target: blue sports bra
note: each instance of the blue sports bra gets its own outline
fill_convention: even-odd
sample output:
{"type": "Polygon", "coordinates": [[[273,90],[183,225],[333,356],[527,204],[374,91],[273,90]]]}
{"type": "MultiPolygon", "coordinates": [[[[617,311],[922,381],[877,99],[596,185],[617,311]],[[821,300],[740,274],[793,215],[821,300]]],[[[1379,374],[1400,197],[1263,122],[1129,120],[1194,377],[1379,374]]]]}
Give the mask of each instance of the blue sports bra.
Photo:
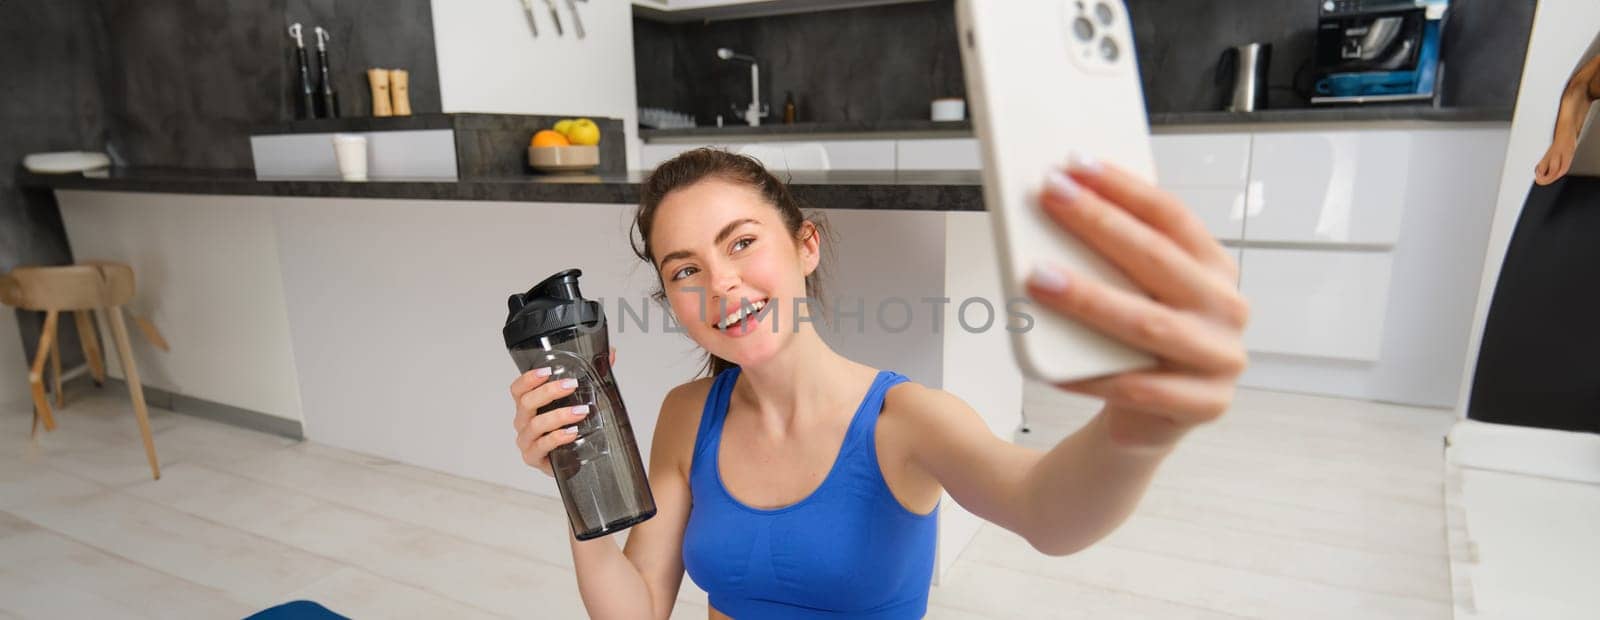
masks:
{"type": "Polygon", "coordinates": [[[935,554],[937,508],[924,516],[909,511],[893,496],[879,468],[873,430],[889,387],[909,379],[897,373],[881,369],[855,413],[830,471],[813,494],[785,507],[760,510],[737,501],[723,485],[718,466],[719,446],[730,397],[740,369],[734,366],[716,376],[703,408],[690,471],[692,507],[683,542],[683,560],[688,575],[708,593],[711,606],[734,618],[840,618],[885,619],[920,618],[925,614],[935,554]]]}

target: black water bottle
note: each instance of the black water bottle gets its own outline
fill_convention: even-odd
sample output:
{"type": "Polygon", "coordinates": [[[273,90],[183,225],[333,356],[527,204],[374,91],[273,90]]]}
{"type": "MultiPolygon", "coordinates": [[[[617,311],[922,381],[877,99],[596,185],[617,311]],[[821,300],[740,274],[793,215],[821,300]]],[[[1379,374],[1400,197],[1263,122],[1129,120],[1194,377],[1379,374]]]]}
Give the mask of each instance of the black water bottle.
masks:
{"type": "Polygon", "coordinates": [[[538,416],[584,403],[591,412],[576,424],[578,438],[553,450],[548,457],[576,539],[586,540],[614,533],[649,519],[657,512],[644,467],[610,364],[607,324],[601,303],[583,298],[578,287],[579,269],[568,269],[550,276],[524,293],[513,293],[508,300],[509,314],[502,333],[508,350],[521,373],[546,366],[552,370],[549,381],[576,378],[578,387],[570,394],[545,406],[538,416]]]}

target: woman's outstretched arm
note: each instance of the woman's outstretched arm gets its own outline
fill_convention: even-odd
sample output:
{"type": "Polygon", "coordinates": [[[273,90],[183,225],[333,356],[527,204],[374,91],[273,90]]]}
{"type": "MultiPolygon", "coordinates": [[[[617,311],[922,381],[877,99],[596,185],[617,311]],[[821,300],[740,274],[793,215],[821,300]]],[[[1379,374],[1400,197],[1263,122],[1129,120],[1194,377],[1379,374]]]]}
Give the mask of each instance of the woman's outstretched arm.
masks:
{"type": "Polygon", "coordinates": [[[1107,404],[1091,422],[1043,455],[1005,442],[991,434],[977,414],[955,397],[927,388],[907,390],[905,406],[895,405],[928,438],[912,449],[916,463],[934,476],[965,508],[1021,535],[1042,552],[1061,556],[1087,546],[1120,526],[1137,505],[1159,463],[1191,428],[1221,416],[1231,404],[1236,380],[1248,361],[1241,339],[1249,308],[1236,286],[1238,270],[1234,260],[1187,207],[1174,196],[1114,166],[1083,161],[1050,177],[1040,206],[1051,220],[1121,270],[1141,291],[1123,291],[1087,273],[1068,273],[1056,265],[1040,265],[1029,279],[1028,293],[1046,311],[1061,313],[1155,356],[1156,367],[1058,385],[1062,389],[1101,398],[1107,404]]]}

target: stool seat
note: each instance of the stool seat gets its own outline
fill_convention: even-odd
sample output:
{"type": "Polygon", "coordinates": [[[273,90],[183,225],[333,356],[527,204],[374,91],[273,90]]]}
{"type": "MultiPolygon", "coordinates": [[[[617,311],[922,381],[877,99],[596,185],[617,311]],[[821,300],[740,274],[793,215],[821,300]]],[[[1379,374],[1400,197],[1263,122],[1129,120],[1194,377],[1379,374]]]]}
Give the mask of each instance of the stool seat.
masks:
{"type": "Polygon", "coordinates": [[[64,405],[58,333],[60,312],[73,312],[86,360],[97,383],[104,383],[105,371],[92,312],[103,313],[110,326],[142,436],[153,477],[159,479],[160,473],[139,374],[131,352],[122,306],[130,302],[135,294],[134,270],[126,264],[110,261],[85,261],[75,265],[18,267],[0,277],[0,303],[25,310],[46,312],[46,317],[34,360],[30,368],[29,380],[35,407],[33,429],[35,435],[41,422],[47,432],[55,429],[55,421],[49,402],[44,396],[43,376],[46,360],[53,360],[54,388],[57,408],[64,405]]]}

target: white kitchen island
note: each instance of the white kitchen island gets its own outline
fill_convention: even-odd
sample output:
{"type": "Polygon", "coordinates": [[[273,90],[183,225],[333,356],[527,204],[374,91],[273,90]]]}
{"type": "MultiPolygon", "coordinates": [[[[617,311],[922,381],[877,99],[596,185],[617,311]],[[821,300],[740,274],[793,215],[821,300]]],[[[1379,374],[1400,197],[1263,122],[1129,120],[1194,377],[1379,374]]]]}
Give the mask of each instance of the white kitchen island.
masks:
{"type": "MultiPolygon", "coordinates": [[[[596,202],[595,188],[573,188],[583,202],[552,201],[562,190],[539,187],[538,201],[465,199],[489,194],[513,196],[522,191],[505,180],[484,190],[467,183],[367,184],[277,182],[131,173],[112,179],[39,179],[54,186],[75,257],[130,262],[140,279],[135,308],[161,326],[172,346],[170,354],[136,347],[145,383],[155,391],[299,426],[306,439],[422,467],[554,496],[553,481],[522,464],[514,443],[508,385],[517,373],[500,337],[508,296],[564,268],[581,268],[584,295],[604,302],[618,354],[617,378],[646,459],[660,402],[669,388],[694,378],[702,358],[687,336],[664,327],[664,307],[648,300],[656,276],[628,250],[627,237],[635,207],[631,202],[596,202]],[[405,193],[438,195],[434,198],[400,198],[405,193]],[[352,197],[364,191],[383,198],[352,197]]],[[[825,340],[848,357],[954,393],[982,413],[995,433],[1008,439],[1021,422],[1022,378],[1011,361],[992,245],[974,174],[957,172],[953,181],[888,172],[817,180],[805,196],[818,208],[827,200],[863,208],[819,208],[834,230],[834,254],[823,284],[829,307],[864,305],[863,317],[818,327],[825,340]],[[976,296],[989,300],[999,313],[992,328],[974,333],[960,327],[959,301],[976,296]],[[898,332],[879,327],[874,310],[892,297],[908,301],[910,324],[898,332]],[[968,210],[939,210],[906,203],[930,196],[931,206],[968,210]],[[926,298],[948,298],[958,303],[935,304],[926,298]]],[[[943,572],[975,533],[980,522],[948,498],[942,505],[939,566],[943,572]]],[[[890,302],[884,318],[897,330],[904,322],[902,306],[890,302]]],[[[965,321],[976,328],[986,319],[973,303],[965,321]]],[[[638,180],[589,179],[613,190],[638,180]]]]}

